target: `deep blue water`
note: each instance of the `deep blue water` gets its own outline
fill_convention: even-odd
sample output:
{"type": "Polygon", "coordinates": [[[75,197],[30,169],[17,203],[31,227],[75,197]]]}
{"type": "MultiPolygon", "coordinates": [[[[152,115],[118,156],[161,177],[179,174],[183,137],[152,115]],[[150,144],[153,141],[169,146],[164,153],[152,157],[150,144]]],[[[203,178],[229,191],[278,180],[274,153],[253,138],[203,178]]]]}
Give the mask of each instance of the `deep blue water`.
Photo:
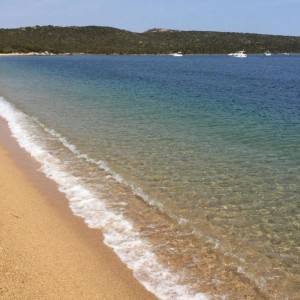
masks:
{"type": "MultiPolygon", "coordinates": [[[[180,284],[188,285],[191,290],[189,296],[197,292],[207,292],[213,295],[228,295],[230,299],[239,299],[243,293],[258,299],[257,287],[261,294],[276,299],[287,297],[294,300],[299,291],[299,248],[300,142],[300,55],[249,56],[246,60],[225,56],[203,55],[178,58],[167,56],[79,56],[57,57],[0,57],[0,95],[31,118],[24,126],[37,141],[44,140],[43,146],[63,164],[67,173],[80,179],[82,184],[96,195],[96,202],[105,203],[108,208],[132,224],[138,235],[152,250],[163,269],[167,265],[172,274],[181,276],[180,284]]],[[[97,226],[107,233],[109,245],[115,249],[112,233],[100,221],[99,214],[97,226]]],[[[80,207],[82,217],[90,220],[90,214],[80,207]]],[[[152,277],[153,291],[162,297],[152,277]]],[[[128,258],[121,250],[119,254],[128,265],[128,258]]],[[[149,272],[158,277],[151,265],[149,272]]],[[[137,267],[137,277],[142,280],[137,267]]],[[[136,260],[137,253],[131,253],[136,260]]],[[[78,214],[78,207],[73,209],[78,214]]]]}

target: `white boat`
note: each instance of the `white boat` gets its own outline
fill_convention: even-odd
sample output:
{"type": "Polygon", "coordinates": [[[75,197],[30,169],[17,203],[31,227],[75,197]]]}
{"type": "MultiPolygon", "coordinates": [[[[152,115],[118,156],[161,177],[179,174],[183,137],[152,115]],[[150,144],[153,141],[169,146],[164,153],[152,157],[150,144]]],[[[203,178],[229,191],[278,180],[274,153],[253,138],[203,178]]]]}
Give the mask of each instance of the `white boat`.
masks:
{"type": "Polygon", "coordinates": [[[267,56],[271,56],[271,55],[270,51],[267,51],[263,53],[265,54],[263,55],[267,56]]]}
{"type": "Polygon", "coordinates": [[[177,57],[182,57],[183,56],[182,52],[179,52],[171,54],[172,56],[177,57]]]}
{"type": "Polygon", "coordinates": [[[242,51],[240,51],[233,53],[229,53],[228,55],[235,57],[242,58],[246,58],[247,56],[247,55],[243,49],[242,51]]]}

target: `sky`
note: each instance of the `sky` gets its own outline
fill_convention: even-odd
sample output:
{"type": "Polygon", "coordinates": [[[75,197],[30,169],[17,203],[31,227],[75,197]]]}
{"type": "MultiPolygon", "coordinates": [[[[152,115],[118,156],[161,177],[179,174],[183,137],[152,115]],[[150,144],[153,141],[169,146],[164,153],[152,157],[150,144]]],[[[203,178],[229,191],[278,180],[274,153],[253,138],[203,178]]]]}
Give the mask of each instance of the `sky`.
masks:
{"type": "Polygon", "coordinates": [[[14,28],[39,25],[70,26],[85,26],[89,25],[108,26],[138,32],[142,32],[152,28],[161,28],[183,30],[192,30],[257,33],[300,36],[300,0],[34,0],[0,0],[0,28],[14,28]]]}

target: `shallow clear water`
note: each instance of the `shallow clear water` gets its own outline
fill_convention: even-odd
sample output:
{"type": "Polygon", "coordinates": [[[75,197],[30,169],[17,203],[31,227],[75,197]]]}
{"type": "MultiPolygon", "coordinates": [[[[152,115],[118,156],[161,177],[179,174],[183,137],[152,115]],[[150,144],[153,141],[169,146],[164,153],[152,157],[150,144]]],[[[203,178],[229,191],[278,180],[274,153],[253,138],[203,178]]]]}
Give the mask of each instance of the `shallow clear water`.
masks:
{"type": "Polygon", "coordinates": [[[74,213],[84,217],[89,226],[103,228],[105,240],[134,271],[136,277],[150,290],[165,299],[184,299],[202,297],[240,299],[246,295],[250,298],[297,299],[300,292],[299,256],[300,248],[299,220],[300,170],[300,56],[250,56],[246,59],[237,59],[226,56],[186,56],[182,58],[167,56],[80,56],[58,57],[0,57],[0,114],[10,122],[10,126],[21,145],[42,163],[42,170],[57,182],[60,189],[66,193],[74,213]]]}

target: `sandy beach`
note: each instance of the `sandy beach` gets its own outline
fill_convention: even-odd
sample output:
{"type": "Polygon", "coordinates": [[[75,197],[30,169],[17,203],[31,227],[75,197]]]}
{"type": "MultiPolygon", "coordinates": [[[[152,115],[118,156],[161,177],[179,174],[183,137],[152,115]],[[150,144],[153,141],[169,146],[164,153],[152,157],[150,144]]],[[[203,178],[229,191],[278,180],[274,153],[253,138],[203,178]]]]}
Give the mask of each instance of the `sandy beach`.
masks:
{"type": "Polygon", "coordinates": [[[15,140],[10,137],[6,122],[0,119],[0,203],[1,207],[0,214],[0,299],[157,299],[136,281],[132,273],[118,258],[111,250],[103,244],[101,231],[88,228],[81,219],[72,215],[64,195],[58,192],[55,184],[48,179],[41,173],[37,171],[38,164],[31,159],[29,155],[19,148],[15,140]]]}

